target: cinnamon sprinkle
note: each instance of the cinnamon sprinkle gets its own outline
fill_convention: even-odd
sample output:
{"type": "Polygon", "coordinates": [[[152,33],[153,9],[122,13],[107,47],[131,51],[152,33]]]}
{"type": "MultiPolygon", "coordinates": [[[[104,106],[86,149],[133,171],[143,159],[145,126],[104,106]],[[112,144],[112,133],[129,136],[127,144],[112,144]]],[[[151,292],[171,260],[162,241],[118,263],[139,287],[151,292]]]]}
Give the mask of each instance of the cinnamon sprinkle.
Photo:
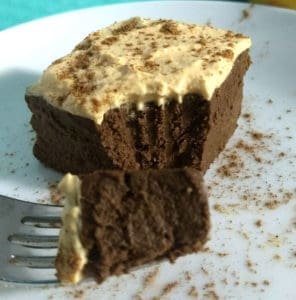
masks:
{"type": "Polygon", "coordinates": [[[178,35],[180,33],[180,29],[179,31],[178,28],[177,24],[171,21],[166,21],[162,26],[160,29],[160,33],[161,32],[165,34],[167,34],[178,35]]]}
{"type": "Polygon", "coordinates": [[[110,46],[111,45],[117,41],[118,41],[118,37],[114,36],[110,36],[112,37],[109,37],[105,39],[102,41],[101,40],[101,44],[110,46]]]}

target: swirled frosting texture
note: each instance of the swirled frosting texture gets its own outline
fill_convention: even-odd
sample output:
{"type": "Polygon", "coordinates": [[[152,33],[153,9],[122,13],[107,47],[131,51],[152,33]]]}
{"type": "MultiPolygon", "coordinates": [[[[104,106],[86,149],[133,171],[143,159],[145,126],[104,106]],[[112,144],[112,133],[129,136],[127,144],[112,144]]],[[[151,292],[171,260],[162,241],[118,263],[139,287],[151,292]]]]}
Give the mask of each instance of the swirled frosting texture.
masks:
{"type": "Polygon", "coordinates": [[[123,104],[137,103],[139,109],[143,109],[145,101],[157,101],[160,105],[173,98],[182,101],[182,97],[188,93],[197,93],[210,100],[216,88],[220,86],[229,74],[237,57],[251,46],[250,38],[233,32],[206,26],[176,22],[171,20],[151,20],[136,17],[125,21],[116,23],[104,29],[91,33],[68,55],[52,63],[44,72],[39,81],[27,90],[27,94],[41,96],[51,104],[73,114],[89,118],[100,124],[105,113],[110,109],[118,107],[123,104]]]}

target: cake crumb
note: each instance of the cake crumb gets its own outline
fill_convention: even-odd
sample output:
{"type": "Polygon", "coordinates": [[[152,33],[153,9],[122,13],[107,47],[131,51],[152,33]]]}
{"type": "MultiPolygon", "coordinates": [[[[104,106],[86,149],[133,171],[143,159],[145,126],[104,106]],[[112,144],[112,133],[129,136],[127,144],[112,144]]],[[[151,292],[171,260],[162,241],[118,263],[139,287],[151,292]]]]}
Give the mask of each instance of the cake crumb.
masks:
{"type": "Polygon", "coordinates": [[[257,220],[255,223],[256,226],[258,227],[262,227],[262,220],[257,220]]]}

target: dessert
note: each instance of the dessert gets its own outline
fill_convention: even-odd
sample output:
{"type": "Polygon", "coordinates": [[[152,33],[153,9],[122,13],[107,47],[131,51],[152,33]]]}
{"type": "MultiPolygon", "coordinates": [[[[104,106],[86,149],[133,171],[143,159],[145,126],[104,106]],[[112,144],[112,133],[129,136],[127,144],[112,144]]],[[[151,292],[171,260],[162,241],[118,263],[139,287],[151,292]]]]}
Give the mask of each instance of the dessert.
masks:
{"type": "Polygon", "coordinates": [[[95,277],[99,283],[110,275],[120,274],[128,271],[132,268],[159,259],[168,258],[173,262],[178,256],[198,251],[207,240],[209,228],[209,211],[207,198],[203,185],[201,173],[194,169],[184,168],[182,169],[142,170],[127,171],[119,170],[107,170],[96,171],[90,174],[78,176],[67,174],[60,183],[60,188],[67,197],[63,215],[63,224],[60,235],[58,255],[56,259],[57,277],[63,283],[77,283],[86,275],[95,277]]]}
{"type": "Polygon", "coordinates": [[[32,114],[31,124],[38,136],[34,147],[34,155],[46,165],[60,171],[78,174],[90,172],[99,169],[126,169],[171,168],[191,166],[205,172],[234,132],[241,109],[244,75],[250,64],[248,50],[251,44],[250,38],[230,31],[169,20],[153,20],[138,18],[133,18],[126,21],[116,23],[104,29],[92,33],[68,55],[52,63],[43,74],[38,82],[27,89],[25,97],[32,114]]]}

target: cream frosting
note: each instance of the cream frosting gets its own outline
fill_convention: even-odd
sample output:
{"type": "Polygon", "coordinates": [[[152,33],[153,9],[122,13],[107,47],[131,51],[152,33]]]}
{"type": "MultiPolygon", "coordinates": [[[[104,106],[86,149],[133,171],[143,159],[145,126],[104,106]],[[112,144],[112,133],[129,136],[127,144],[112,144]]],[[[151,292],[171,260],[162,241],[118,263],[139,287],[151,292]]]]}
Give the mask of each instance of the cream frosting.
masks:
{"type": "Polygon", "coordinates": [[[229,74],[237,57],[251,46],[250,38],[233,32],[206,26],[182,23],[169,20],[150,20],[136,17],[125,21],[116,23],[104,29],[92,33],[87,37],[68,55],[52,63],[44,72],[39,81],[26,90],[28,95],[42,96],[51,104],[73,114],[89,118],[100,124],[107,111],[125,104],[135,103],[139,109],[144,109],[146,101],[156,101],[159,105],[163,104],[169,99],[177,99],[181,102],[184,95],[190,93],[197,93],[210,100],[215,90],[222,84],[229,74]]]}
{"type": "Polygon", "coordinates": [[[60,233],[59,240],[58,259],[59,263],[57,267],[60,275],[60,280],[64,283],[77,283],[82,279],[84,266],[87,262],[87,257],[88,251],[83,245],[80,238],[81,232],[81,227],[80,188],[80,181],[79,177],[70,174],[66,174],[59,184],[59,189],[66,195],[66,200],[63,212],[62,221],[63,224],[60,233]]]}

